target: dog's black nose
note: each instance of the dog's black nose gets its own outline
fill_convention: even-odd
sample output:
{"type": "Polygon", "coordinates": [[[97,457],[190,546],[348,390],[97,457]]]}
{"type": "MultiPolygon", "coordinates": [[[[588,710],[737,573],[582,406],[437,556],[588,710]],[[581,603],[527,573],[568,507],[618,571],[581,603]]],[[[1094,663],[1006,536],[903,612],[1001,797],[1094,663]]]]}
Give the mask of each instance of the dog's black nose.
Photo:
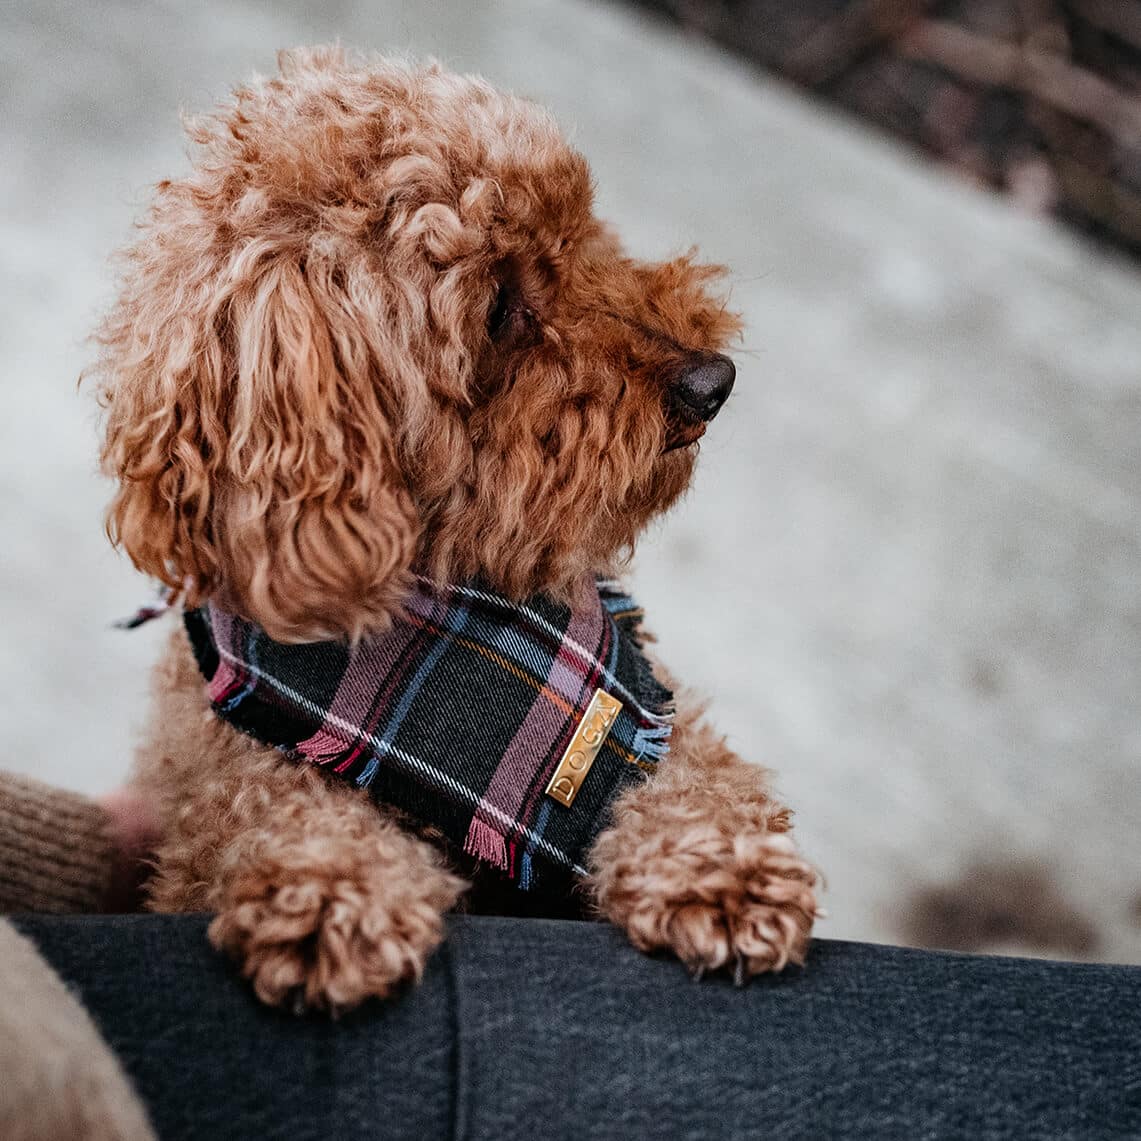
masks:
{"type": "Polygon", "coordinates": [[[732,391],[735,378],[735,367],[731,359],[719,354],[706,353],[694,355],[671,387],[670,396],[680,411],[703,421],[710,421],[715,417],[732,391]]]}

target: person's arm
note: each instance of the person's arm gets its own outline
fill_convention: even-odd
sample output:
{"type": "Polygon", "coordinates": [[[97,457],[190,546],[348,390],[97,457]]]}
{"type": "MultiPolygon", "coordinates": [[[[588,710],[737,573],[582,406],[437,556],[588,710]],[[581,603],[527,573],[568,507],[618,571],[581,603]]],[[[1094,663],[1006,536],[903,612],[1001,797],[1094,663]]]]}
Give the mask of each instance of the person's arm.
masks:
{"type": "Polygon", "coordinates": [[[98,801],[77,793],[55,788],[31,778],[0,771],[0,912],[84,912],[131,909],[135,903],[142,862],[155,831],[146,806],[131,792],[115,792],[98,801]]]}
{"type": "MultiPolygon", "coordinates": [[[[0,923],[0,1137],[42,1141],[81,1137],[95,1141],[154,1141],[154,1134],[122,1068],[75,997],[40,957],[34,945],[6,922],[0,923]]],[[[153,836],[151,813],[133,792],[116,792],[98,801],[21,776],[0,772],[0,912],[88,912],[130,907],[137,889],[144,855],[153,836]]]]}

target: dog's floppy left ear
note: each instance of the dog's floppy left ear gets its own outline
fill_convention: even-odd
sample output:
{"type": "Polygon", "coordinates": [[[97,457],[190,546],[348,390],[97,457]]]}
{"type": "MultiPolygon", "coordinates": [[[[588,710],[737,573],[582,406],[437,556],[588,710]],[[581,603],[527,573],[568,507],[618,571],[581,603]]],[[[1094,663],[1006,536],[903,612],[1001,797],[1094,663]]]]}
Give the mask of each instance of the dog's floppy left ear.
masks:
{"type": "Polygon", "coordinates": [[[120,482],[108,515],[108,531],[139,567],[184,594],[191,605],[209,596],[258,623],[276,640],[300,641],[340,635],[354,637],[383,626],[404,595],[419,533],[417,512],[400,475],[380,361],[367,326],[346,302],[338,272],[280,252],[251,268],[231,264],[192,290],[169,273],[169,259],[138,259],[127,289],[103,330],[102,397],[108,409],[103,468],[120,482]]]}

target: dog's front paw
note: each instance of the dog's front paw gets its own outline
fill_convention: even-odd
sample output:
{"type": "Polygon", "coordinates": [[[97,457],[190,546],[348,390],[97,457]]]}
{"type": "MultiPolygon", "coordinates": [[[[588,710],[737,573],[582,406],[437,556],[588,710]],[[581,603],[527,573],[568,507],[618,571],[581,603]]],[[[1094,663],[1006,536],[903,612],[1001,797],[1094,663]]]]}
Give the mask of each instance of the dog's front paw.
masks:
{"type": "Polygon", "coordinates": [[[602,835],[594,853],[596,898],[602,915],[626,931],[633,945],[644,951],[671,950],[696,974],[730,966],[739,984],[750,975],[783,969],[789,962],[803,963],[817,909],[815,891],[818,875],[799,855],[787,834],[762,831],[729,834],[711,823],[691,823],[676,834],[640,830],[635,826],[602,835]]]}
{"type": "Polygon", "coordinates": [[[369,997],[386,997],[403,983],[421,977],[426,961],[444,935],[444,915],[454,904],[465,884],[438,866],[422,842],[394,832],[362,850],[339,851],[314,841],[294,851],[255,850],[239,861],[227,883],[221,907],[208,932],[213,945],[234,957],[262,1000],[269,1004],[340,1011],[350,1009],[369,997]]]}

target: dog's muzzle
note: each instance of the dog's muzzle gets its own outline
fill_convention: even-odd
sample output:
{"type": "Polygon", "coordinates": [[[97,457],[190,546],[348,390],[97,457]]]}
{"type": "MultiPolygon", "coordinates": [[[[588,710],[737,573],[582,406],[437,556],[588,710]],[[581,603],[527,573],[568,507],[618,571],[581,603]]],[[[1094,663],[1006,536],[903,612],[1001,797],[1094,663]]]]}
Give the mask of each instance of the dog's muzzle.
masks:
{"type": "Polygon", "coordinates": [[[723,355],[711,353],[693,354],[687,362],[683,370],[670,387],[669,398],[674,410],[690,422],[709,422],[716,416],[732,391],[735,379],[735,367],[732,361],[723,355]]]}
{"type": "Polygon", "coordinates": [[[735,367],[732,361],[723,355],[708,352],[692,354],[669,386],[667,392],[670,426],[665,451],[670,452],[697,442],[704,433],[706,424],[716,416],[732,391],[735,379],[735,367]]]}

